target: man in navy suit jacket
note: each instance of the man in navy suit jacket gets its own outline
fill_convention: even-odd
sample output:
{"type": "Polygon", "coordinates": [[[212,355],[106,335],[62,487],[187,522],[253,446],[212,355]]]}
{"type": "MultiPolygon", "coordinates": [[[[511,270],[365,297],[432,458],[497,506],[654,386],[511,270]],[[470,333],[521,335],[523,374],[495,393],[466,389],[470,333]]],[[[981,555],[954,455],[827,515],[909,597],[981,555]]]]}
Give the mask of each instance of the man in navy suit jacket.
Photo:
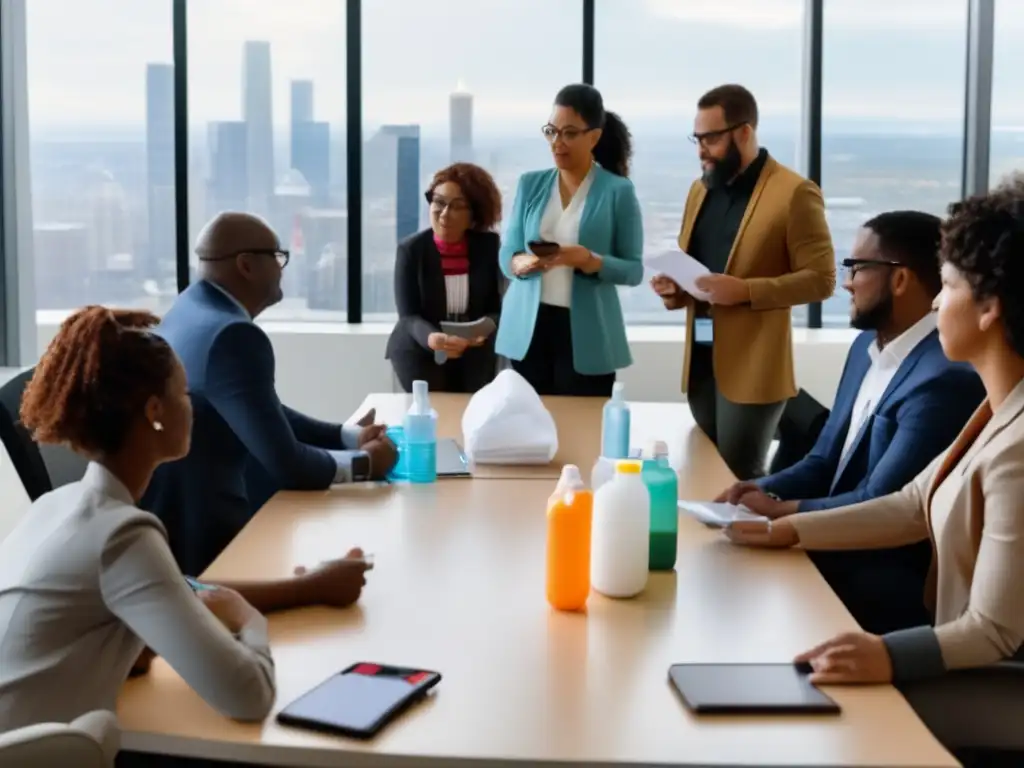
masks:
{"type": "MultiPolygon", "coordinates": [[[[846,506],[896,492],[918,475],[937,455],[948,447],[985,396],[980,379],[968,365],[950,362],[943,354],[931,306],[941,287],[939,261],[940,219],[914,210],[880,214],[864,225],[850,258],[844,261],[847,272],[844,287],[852,294],[851,325],[864,331],[851,346],[831,413],[812,451],[795,465],[756,482],[736,484],[720,497],[774,519],[792,513],[846,506]]],[[[896,550],[815,553],[813,560],[866,631],[880,632],[921,623],[925,577],[931,557],[930,543],[925,542],[896,550]]]]}
{"type": "Polygon", "coordinates": [[[197,247],[202,279],[182,292],[156,331],[170,343],[185,367],[194,414],[192,445],[189,456],[158,468],[141,504],[160,517],[167,530],[171,548],[183,572],[198,575],[213,561],[255,513],[262,498],[253,500],[245,476],[250,463],[257,463],[279,489],[321,490],[332,484],[383,477],[393,466],[397,453],[379,425],[342,426],[313,419],[281,404],[275,389],[275,358],[269,337],[252,320],[282,298],[281,275],[288,258],[272,230],[258,217],[237,213],[223,213],[210,222],[199,236],[197,247]]]}

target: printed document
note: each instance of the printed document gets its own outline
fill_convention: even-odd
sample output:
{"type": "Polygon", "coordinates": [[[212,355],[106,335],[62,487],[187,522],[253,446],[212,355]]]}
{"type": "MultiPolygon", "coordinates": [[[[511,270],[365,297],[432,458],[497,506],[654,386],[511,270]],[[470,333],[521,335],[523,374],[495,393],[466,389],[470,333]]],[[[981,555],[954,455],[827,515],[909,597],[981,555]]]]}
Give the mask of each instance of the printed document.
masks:
{"type": "Polygon", "coordinates": [[[695,298],[701,301],[710,301],[710,295],[696,287],[696,279],[704,275],[711,274],[709,269],[691,256],[680,250],[673,250],[645,259],[645,267],[654,273],[667,276],[679,285],[682,289],[695,298]]]}

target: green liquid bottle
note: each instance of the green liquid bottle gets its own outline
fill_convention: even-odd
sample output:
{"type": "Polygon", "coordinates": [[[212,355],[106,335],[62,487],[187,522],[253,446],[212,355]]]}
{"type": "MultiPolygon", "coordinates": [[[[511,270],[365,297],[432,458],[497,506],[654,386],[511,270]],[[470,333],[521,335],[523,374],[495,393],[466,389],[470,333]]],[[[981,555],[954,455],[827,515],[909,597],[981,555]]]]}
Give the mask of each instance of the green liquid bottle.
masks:
{"type": "Polygon", "coordinates": [[[667,445],[662,441],[656,441],[652,446],[649,457],[643,461],[642,478],[648,489],[650,497],[650,521],[649,569],[653,571],[673,570],[677,555],[678,523],[678,476],[669,464],[667,445]]]}

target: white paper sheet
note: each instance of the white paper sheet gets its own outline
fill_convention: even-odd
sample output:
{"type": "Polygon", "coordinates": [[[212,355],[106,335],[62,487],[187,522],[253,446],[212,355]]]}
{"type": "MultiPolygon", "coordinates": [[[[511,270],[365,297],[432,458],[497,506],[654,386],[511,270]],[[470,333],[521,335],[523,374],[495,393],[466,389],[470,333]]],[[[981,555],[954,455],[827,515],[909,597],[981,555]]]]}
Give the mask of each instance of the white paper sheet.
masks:
{"type": "Polygon", "coordinates": [[[699,521],[711,527],[721,528],[732,522],[739,520],[766,520],[767,518],[752,512],[743,505],[735,505],[727,503],[682,501],[678,502],[678,508],[694,517],[699,521]]]}
{"type": "Polygon", "coordinates": [[[474,321],[466,322],[455,322],[441,321],[441,331],[446,334],[469,340],[481,337],[488,337],[495,332],[496,326],[491,317],[483,317],[474,321]]]}
{"type": "Polygon", "coordinates": [[[672,250],[645,259],[644,263],[646,268],[656,274],[664,275],[670,278],[689,294],[700,301],[710,301],[710,295],[696,287],[697,278],[710,273],[709,269],[692,257],[681,250],[672,250]]]}

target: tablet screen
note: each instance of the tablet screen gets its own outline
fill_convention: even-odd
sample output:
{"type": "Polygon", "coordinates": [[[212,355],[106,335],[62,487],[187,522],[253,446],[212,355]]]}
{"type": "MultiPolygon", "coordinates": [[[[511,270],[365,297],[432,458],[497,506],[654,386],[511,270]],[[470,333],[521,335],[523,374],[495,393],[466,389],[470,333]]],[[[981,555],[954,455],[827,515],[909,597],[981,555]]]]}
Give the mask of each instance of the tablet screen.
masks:
{"type": "Polygon", "coordinates": [[[669,671],[670,680],[687,706],[696,712],[743,713],[776,713],[785,712],[808,713],[838,713],[839,708],[834,701],[811,683],[806,672],[791,664],[674,664],[669,671]]]}

